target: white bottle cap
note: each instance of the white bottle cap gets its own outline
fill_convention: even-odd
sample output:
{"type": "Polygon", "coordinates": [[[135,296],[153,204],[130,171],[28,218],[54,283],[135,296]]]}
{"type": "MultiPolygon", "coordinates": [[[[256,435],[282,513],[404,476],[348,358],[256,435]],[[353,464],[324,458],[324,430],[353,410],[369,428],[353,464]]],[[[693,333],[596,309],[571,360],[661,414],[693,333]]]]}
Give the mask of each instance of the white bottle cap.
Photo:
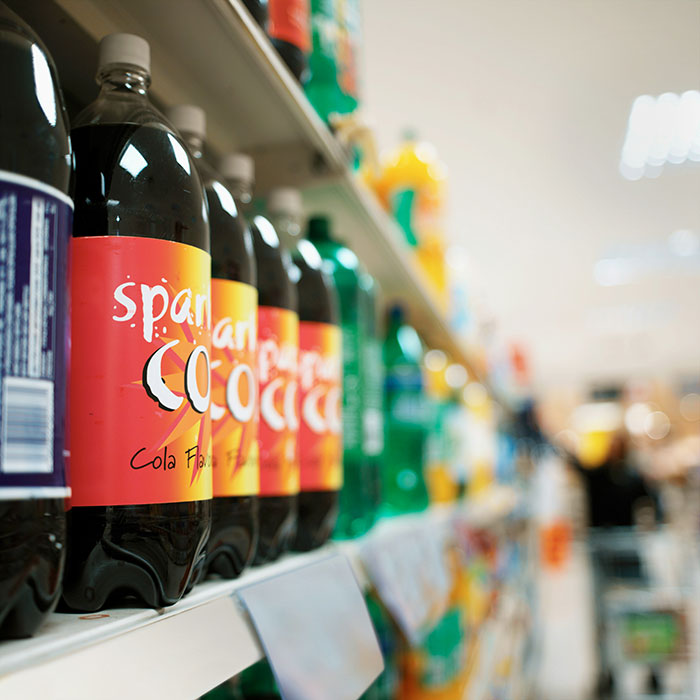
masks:
{"type": "Polygon", "coordinates": [[[222,157],[219,167],[219,172],[225,179],[253,183],[255,178],[255,169],[253,157],[243,153],[232,153],[222,157]]]}
{"type": "Polygon", "coordinates": [[[267,209],[272,214],[285,214],[294,217],[301,217],[303,213],[303,206],[301,192],[297,189],[289,187],[275,188],[269,194],[267,200],[267,209]]]}
{"type": "Polygon", "coordinates": [[[127,64],[135,66],[150,73],[150,47],[146,40],[136,35],[124,33],[114,33],[106,36],[101,39],[99,46],[98,73],[111,64],[127,64]]]}
{"type": "Polygon", "coordinates": [[[179,132],[184,133],[191,134],[199,138],[204,139],[206,135],[206,116],[204,110],[195,105],[184,104],[174,106],[166,110],[165,114],[172,124],[179,132]]]}

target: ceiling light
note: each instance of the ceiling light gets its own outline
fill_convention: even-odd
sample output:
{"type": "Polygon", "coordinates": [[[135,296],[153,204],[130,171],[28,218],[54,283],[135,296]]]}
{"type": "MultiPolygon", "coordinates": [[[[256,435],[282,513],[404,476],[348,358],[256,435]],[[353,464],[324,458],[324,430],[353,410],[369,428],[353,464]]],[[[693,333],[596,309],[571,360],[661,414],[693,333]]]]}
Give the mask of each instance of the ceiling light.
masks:
{"type": "Polygon", "coordinates": [[[700,91],[690,90],[680,94],[668,92],[656,97],[643,95],[636,98],[631,109],[620,162],[620,173],[629,180],[637,180],[644,176],[649,177],[659,177],[666,163],[679,164],[689,161],[700,161],[700,91]]]}

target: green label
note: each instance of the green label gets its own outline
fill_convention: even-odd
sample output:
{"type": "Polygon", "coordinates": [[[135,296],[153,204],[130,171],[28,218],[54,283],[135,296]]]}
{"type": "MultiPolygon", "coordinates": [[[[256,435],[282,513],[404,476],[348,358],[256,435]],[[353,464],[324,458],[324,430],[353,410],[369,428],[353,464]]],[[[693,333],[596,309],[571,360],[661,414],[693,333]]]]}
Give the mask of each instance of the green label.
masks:
{"type": "Polygon", "coordinates": [[[360,371],[360,341],[357,324],[342,325],[343,351],[343,445],[345,453],[358,453],[351,456],[361,456],[363,443],[362,389],[360,371]]]}
{"type": "Polygon", "coordinates": [[[384,443],[383,433],[384,429],[383,420],[383,390],[384,376],[381,345],[377,338],[365,338],[363,345],[363,378],[364,400],[364,417],[363,421],[364,435],[364,451],[366,455],[371,457],[380,455],[383,451],[384,443]]]}
{"type": "Polygon", "coordinates": [[[449,610],[424,641],[420,652],[424,662],[421,684],[426,688],[437,688],[447,685],[455,679],[463,668],[464,660],[463,648],[464,638],[460,612],[457,607],[449,610]]]}

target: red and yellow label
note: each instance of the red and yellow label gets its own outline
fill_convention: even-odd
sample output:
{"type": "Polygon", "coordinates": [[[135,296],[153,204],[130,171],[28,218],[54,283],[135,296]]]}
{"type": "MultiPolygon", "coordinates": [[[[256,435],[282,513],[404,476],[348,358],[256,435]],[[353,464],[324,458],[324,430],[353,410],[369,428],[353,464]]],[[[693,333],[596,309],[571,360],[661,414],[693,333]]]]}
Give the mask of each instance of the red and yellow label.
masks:
{"type": "Polygon", "coordinates": [[[343,479],[342,462],[342,419],[341,415],[342,383],[341,331],[338,327],[328,323],[300,322],[299,380],[300,412],[299,451],[300,457],[301,491],[338,490],[342,485],[343,479]]]}
{"type": "Polygon", "coordinates": [[[260,496],[275,496],[292,495],[298,493],[300,480],[297,441],[299,425],[297,384],[299,339],[299,323],[297,314],[289,310],[261,305],[258,309],[258,364],[260,421],[259,426],[260,496]]]}
{"type": "Polygon", "coordinates": [[[268,33],[270,37],[290,43],[306,53],[310,47],[310,15],[309,0],[268,0],[268,33]]]}
{"type": "Polygon", "coordinates": [[[257,289],[251,285],[223,279],[212,279],[212,354],[211,358],[212,386],[211,416],[212,420],[213,494],[217,497],[256,495],[259,491],[257,384],[257,289]]]}
{"type": "Polygon", "coordinates": [[[100,236],[72,240],[70,420],[70,472],[72,484],[72,506],[99,506],[196,501],[212,497],[210,394],[210,352],[211,330],[210,282],[211,257],[194,246],[169,241],[134,237],[100,236]]]}

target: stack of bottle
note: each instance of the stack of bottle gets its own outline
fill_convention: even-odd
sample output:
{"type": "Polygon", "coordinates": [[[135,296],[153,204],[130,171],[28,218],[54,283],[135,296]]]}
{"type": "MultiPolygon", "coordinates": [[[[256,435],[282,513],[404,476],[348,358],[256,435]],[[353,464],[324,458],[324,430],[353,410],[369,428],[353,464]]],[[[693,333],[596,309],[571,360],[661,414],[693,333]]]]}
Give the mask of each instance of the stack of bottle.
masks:
{"type": "Polygon", "coordinates": [[[359,101],[359,85],[358,68],[361,38],[360,11],[359,0],[244,0],[246,6],[254,19],[267,34],[273,46],[292,74],[304,87],[307,97],[318,114],[324,121],[329,122],[332,115],[342,115],[351,113],[357,108],[359,101]]]}
{"type": "MultiPolygon", "coordinates": [[[[315,216],[305,222],[300,192],[286,187],[269,193],[263,209],[253,207],[254,161],[244,153],[227,154],[215,168],[205,159],[206,115],[195,105],[179,105],[163,115],[149,102],[149,45],[137,35],[109,35],[100,42],[96,99],[68,126],[55,68],[47,50],[23,21],[0,4],[0,51],[10,74],[8,108],[0,112],[0,242],[4,263],[0,271],[2,342],[0,349],[0,635],[30,636],[62,596],[63,609],[94,612],[128,597],[152,608],[174,604],[205,576],[237,577],[248,565],[272,561],[286,551],[316,549],[333,536],[344,539],[366,533],[378,517],[422,510],[429,504],[424,465],[445,420],[432,421],[426,390],[423,343],[398,306],[390,311],[382,345],[376,283],[351,250],[336,239],[328,218],[315,216]]],[[[444,445],[438,459],[448,460],[444,445]]]]}
{"type": "Polygon", "coordinates": [[[311,549],[324,543],[334,530],[343,475],[341,334],[336,290],[313,243],[300,237],[300,194],[285,189],[271,194],[268,205],[276,225],[260,214],[244,216],[255,178],[251,158],[235,153],[223,159],[218,173],[204,160],[205,114],[188,104],[171,109],[167,118],[148,101],[150,49],[141,37],[111,34],[100,43],[97,99],[76,118],[70,135],[55,68],[46,49],[21,19],[1,5],[0,50],[9,68],[12,109],[2,111],[0,158],[0,223],[4,248],[2,382],[0,468],[0,629],[5,637],[30,636],[61,597],[66,610],[95,611],[129,596],[153,608],[173,604],[207,573],[234,578],[250,563],[271,561],[288,549],[311,549]],[[69,347],[71,367],[69,393],[66,386],[69,347]],[[64,463],[70,466],[69,489],[64,463]]]}

